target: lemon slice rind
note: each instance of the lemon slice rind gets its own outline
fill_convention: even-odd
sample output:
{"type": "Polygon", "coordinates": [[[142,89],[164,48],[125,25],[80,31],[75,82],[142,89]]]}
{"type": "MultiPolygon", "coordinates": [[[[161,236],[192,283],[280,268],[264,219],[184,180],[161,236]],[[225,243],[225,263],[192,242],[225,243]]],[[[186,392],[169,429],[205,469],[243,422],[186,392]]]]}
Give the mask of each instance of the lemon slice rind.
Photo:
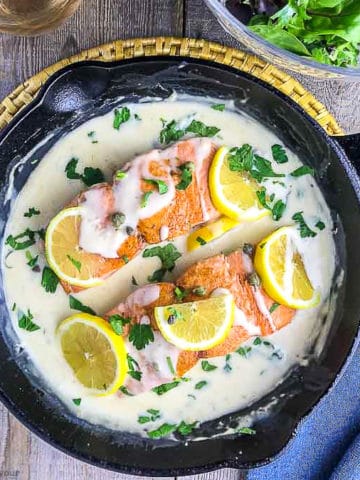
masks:
{"type": "Polygon", "coordinates": [[[197,238],[202,238],[207,243],[215,240],[219,238],[228,231],[240,225],[240,223],[228,217],[223,216],[219,219],[192,232],[187,238],[187,250],[190,251],[194,250],[200,247],[201,243],[198,242],[197,238]]]}
{"type": "MultiPolygon", "coordinates": [[[[118,391],[120,387],[124,382],[127,372],[126,349],[124,339],[115,333],[107,321],[100,317],[84,313],[77,313],[63,320],[57,328],[56,332],[58,336],[61,345],[61,341],[62,335],[70,329],[73,324],[80,323],[96,330],[101,335],[105,337],[109,344],[116,360],[117,366],[113,381],[109,385],[106,389],[97,389],[88,387],[82,384],[76,375],[70,364],[68,363],[69,367],[73,370],[75,377],[90,393],[96,396],[107,396],[113,394],[118,391]]],[[[62,348],[60,344],[60,349],[62,348]]]]}

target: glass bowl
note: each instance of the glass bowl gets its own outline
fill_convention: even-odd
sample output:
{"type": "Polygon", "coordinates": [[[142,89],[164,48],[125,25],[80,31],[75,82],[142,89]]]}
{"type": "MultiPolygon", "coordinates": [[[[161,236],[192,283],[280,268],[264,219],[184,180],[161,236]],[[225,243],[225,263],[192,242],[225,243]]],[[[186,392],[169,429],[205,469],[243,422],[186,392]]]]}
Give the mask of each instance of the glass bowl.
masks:
{"type": "Polygon", "coordinates": [[[230,33],[233,37],[267,61],[284,69],[288,69],[302,74],[311,75],[320,78],[333,78],[360,79],[360,66],[347,68],[328,65],[297,55],[276,46],[270,43],[250,30],[228,10],[225,4],[225,0],[205,0],[206,3],[224,29],[230,33]]]}

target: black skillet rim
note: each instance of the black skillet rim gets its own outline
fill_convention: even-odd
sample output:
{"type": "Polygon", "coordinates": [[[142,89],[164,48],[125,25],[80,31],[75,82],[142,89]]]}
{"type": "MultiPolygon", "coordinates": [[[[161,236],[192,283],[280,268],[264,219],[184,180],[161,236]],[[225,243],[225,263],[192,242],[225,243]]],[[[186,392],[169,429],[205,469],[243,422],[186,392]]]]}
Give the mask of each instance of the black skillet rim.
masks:
{"type": "MultiPolygon", "coordinates": [[[[0,389],[0,400],[13,415],[29,430],[51,446],[72,457],[98,467],[121,473],[136,475],[156,476],[160,477],[167,476],[181,476],[192,475],[224,468],[239,468],[244,469],[260,467],[273,461],[284,453],[291,445],[300,427],[306,419],[335,386],[350,363],[355,352],[360,343],[360,327],[356,332],[349,352],[334,379],[322,395],[296,423],[289,439],[278,452],[257,462],[251,462],[240,464],[230,458],[219,462],[196,467],[173,468],[166,470],[124,466],[104,460],[97,459],[90,455],[85,455],[76,451],[65,448],[42,432],[12,401],[4,391],[0,389]]],[[[54,73],[49,78],[40,89],[36,97],[14,117],[12,121],[0,131],[0,142],[4,141],[9,133],[20,124],[27,115],[41,104],[44,96],[53,83],[64,74],[68,72],[84,66],[89,66],[110,69],[125,64],[131,64],[139,62],[156,61],[196,64],[208,65],[235,73],[260,86],[271,93],[279,97],[286,103],[306,118],[319,135],[323,137],[335,152],[351,184],[357,199],[360,205],[360,179],[355,168],[349,159],[344,150],[334,138],[327,134],[323,128],[297,103],[289,97],[264,81],[257,78],[252,75],[229,66],[223,65],[213,61],[191,58],[184,56],[149,56],[108,62],[94,61],[81,61],[67,66],[54,73]]]]}

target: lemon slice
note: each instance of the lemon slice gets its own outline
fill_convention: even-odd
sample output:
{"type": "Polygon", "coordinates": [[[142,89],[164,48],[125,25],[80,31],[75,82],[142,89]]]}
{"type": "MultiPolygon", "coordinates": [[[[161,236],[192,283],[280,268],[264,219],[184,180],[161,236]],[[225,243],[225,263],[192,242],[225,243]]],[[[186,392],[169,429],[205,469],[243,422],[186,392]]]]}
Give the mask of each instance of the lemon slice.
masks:
{"type": "Polygon", "coordinates": [[[208,243],[218,238],[228,231],[234,228],[239,225],[239,222],[227,217],[223,216],[218,220],[196,230],[189,235],[187,239],[187,247],[188,251],[195,250],[205,243],[204,242],[208,243]]]}
{"type": "Polygon", "coordinates": [[[190,350],[194,351],[207,350],[223,342],[227,336],[234,322],[235,305],[232,295],[226,294],[198,301],[161,307],[154,308],[155,317],[158,327],[165,339],[179,348],[183,350],[190,350]]]}
{"type": "Polygon", "coordinates": [[[270,214],[269,210],[262,207],[258,200],[256,193],[262,188],[258,183],[245,172],[230,171],[228,160],[229,149],[223,146],[216,152],[209,171],[209,185],[211,198],[216,209],[221,213],[231,218],[236,221],[254,221],[270,214]]]}
{"type": "Polygon", "coordinates": [[[315,291],[308,276],[301,256],[296,247],[296,230],[292,227],[282,227],[260,241],[256,248],[254,263],[255,269],[262,279],[262,284],[267,294],[277,302],[295,309],[307,309],[315,306],[320,302],[320,297],[319,293],[315,291]]]}
{"type": "Polygon", "coordinates": [[[102,283],[103,279],[97,277],[95,272],[98,270],[98,255],[89,253],[80,249],[79,244],[79,234],[81,222],[82,207],[74,207],[63,210],[51,220],[46,232],[45,243],[45,250],[47,261],[52,269],[60,279],[72,285],[88,288],[102,283]]]}
{"type": "Polygon", "coordinates": [[[126,348],[123,338],[114,332],[108,322],[99,317],[82,313],[78,313],[63,320],[58,327],[57,332],[59,336],[62,352],[67,362],[70,366],[79,382],[85,387],[92,390],[96,394],[101,396],[115,393],[123,383],[127,372],[126,348]]]}

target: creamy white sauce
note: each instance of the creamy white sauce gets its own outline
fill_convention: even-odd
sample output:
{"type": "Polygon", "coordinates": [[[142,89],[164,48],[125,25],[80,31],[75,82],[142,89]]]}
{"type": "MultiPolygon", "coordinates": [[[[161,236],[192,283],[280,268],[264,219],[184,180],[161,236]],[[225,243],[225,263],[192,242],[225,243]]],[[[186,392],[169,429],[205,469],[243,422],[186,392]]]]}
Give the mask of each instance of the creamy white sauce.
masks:
{"type": "MultiPolygon", "coordinates": [[[[219,239],[190,253],[186,252],[186,237],[178,238],[174,243],[183,254],[169,278],[175,278],[187,267],[202,258],[240,247],[245,242],[256,243],[279,226],[293,224],[291,217],[296,211],[303,211],[305,219],[312,228],[319,219],[327,225],[315,238],[298,238],[296,244],[303,256],[306,270],[311,282],[320,293],[322,301],[317,308],[297,312],[290,325],[266,338],[284,354],[281,360],[271,356],[272,351],[263,346],[253,346],[247,359],[234,352],[231,356],[232,371],[224,372],[225,359],[221,357],[210,359],[218,368],[211,372],[203,372],[200,362],[185,375],[190,379],[162,396],[149,391],[133,397],[115,395],[108,397],[92,397],[78,382],[62,356],[55,333],[58,323],[72,313],[67,296],[59,285],[55,294],[46,293],[40,284],[41,274],[33,272],[26,264],[25,251],[15,251],[7,260],[8,269],[3,266],[4,283],[9,311],[14,303],[17,307],[11,315],[18,342],[29,354],[42,377],[67,406],[79,417],[117,429],[142,433],[145,427],[136,420],[150,408],[159,409],[162,418],[150,426],[154,428],[165,422],[171,423],[205,421],[249,405],[274,388],[296,363],[305,362],[307,353],[321,329],[320,316],[327,308],[327,299],[333,279],[335,260],[335,250],[331,232],[332,223],[329,211],[313,178],[307,175],[299,178],[284,176],[285,188],[269,179],[266,183],[267,191],[276,193],[276,198],[286,198],[287,207],[284,215],[278,223],[267,217],[253,223],[240,225],[219,239]],[[30,309],[41,330],[30,333],[18,328],[18,312],[30,309]],[[196,383],[206,379],[207,385],[199,391],[195,389],[196,383]],[[73,404],[72,399],[82,397],[79,408],[73,404]]],[[[254,120],[227,109],[223,112],[211,109],[209,103],[174,97],[173,101],[128,105],[132,114],[137,113],[142,120],[133,119],[121,125],[119,131],[112,129],[113,113],[92,119],[64,137],[45,155],[14,202],[6,234],[17,234],[28,227],[35,230],[44,225],[84,188],[78,180],[67,180],[64,171],[66,165],[73,156],[79,158],[78,169],[90,166],[101,168],[109,182],[113,173],[133,157],[158,146],[158,138],[162,125],[160,118],[188,123],[192,117],[220,128],[220,137],[214,138],[216,142],[232,147],[247,143],[253,145],[261,156],[271,159],[271,145],[280,141],[273,134],[254,120]],[[24,214],[30,206],[41,210],[41,215],[25,218],[24,214]],[[93,144],[86,133],[95,130],[98,143],[93,144]]],[[[147,276],[160,266],[157,258],[144,258],[140,255],[99,286],[80,293],[76,297],[102,315],[125,299],[134,289],[131,279],[133,275],[140,286],[147,283],[147,276]]],[[[85,228],[93,229],[92,212],[98,200],[88,192],[85,206],[88,210],[88,226],[84,228],[81,244],[86,249],[98,249],[98,253],[115,256],[114,243],[121,242],[123,233],[116,232],[116,238],[106,239],[106,232],[99,233],[99,237],[91,239],[86,236],[85,228]]],[[[175,364],[179,351],[161,338],[157,338],[157,342],[146,347],[146,351],[159,368],[165,381],[172,381],[166,356],[175,364]]],[[[121,210],[135,225],[139,215],[139,198],[129,196],[126,205],[122,204],[121,210]]],[[[158,298],[159,293],[155,286],[149,291],[138,291],[127,300],[146,305],[158,298]]],[[[295,155],[288,151],[289,163],[272,165],[276,171],[288,174],[302,164],[295,155]]],[[[131,174],[124,182],[119,181],[114,188],[115,197],[126,194],[132,183],[131,174]]],[[[159,208],[160,196],[153,196],[145,216],[159,208]]],[[[34,255],[40,254],[40,266],[44,264],[43,252],[36,245],[27,249],[34,255]]],[[[141,353],[128,343],[129,353],[141,362],[141,353]]],[[[235,324],[246,325],[242,312],[237,312],[235,324]]],[[[168,233],[165,224],[160,238],[165,239],[168,233]]],[[[131,380],[131,388],[138,388],[135,380],[131,380]]],[[[149,388],[152,381],[149,374],[149,388]]]]}

